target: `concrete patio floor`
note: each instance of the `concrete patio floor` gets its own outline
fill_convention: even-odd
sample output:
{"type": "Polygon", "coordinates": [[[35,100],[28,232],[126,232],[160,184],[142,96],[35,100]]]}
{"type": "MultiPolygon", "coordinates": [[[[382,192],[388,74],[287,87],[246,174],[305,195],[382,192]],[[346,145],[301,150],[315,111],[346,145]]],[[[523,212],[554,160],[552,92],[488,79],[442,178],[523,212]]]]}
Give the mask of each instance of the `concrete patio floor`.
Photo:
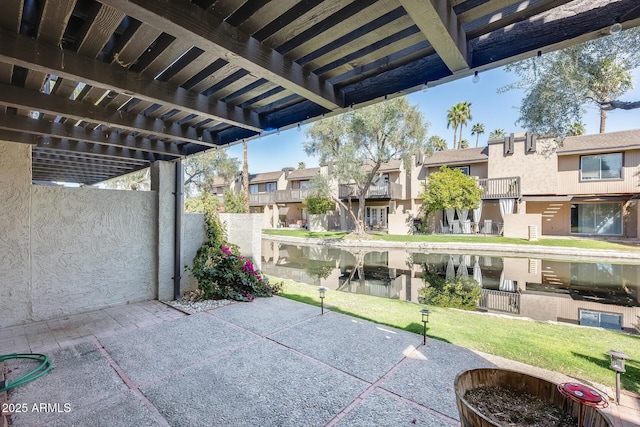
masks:
{"type": "MultiPolygon", "coordinates": [[[[409,425],[440,426],[460,425],[452,382],[457,374],[466,369],[497,366],[521,370],[556,381],[570,380],[561,375],[503,359],[478,353],[437,340],[428,340],[424,347],[421,336],[332,312],[320,317],[318,308],[277,297],[239,303],[188,316],[156,301],[152,301],[97,311],[52,321],[0,329],[0,354],[29,351],[46,353],[54,366],[53,370],[39,379],[9,391],[9,401],[25,405],[28,411],[12,415],[14,426],[235,426],[239,425],[288,426],[386,426],[409,425]],[[42,412],[33,411],[33,403],[57,404],[42,412]]],[[[624,394],[622,404],[604,411],[620,427],[640,426],[640,404],[636,398],[624,394]]],[[[9,379],[25,374],[27,368],[23,363],[9,362],[9,379]]]]}

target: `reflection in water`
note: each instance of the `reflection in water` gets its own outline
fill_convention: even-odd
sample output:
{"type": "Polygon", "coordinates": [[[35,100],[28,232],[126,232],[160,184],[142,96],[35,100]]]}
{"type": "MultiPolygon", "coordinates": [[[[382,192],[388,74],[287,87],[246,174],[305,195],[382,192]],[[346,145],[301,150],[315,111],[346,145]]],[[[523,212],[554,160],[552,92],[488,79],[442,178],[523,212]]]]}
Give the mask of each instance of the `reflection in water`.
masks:
{"type": "Polygon", "coordinates": [[[540,320],[548,320],[619,329],[632,329],[640,317],[640,265],[594,263],[527,258],[482,256],[465,254],[413,253],[402,250],[372,251],[359,248],[348,250],[326,247],[300,246],[264,241],[262,249],[263,260],[262,266],[265,273],[335,290],[417,302],[424,284],[424,265],[428,265],[430,271],[445,279],[474,279],[481,287],[482,297],[478,305],[479,310],[498,312],[540,320]]]}

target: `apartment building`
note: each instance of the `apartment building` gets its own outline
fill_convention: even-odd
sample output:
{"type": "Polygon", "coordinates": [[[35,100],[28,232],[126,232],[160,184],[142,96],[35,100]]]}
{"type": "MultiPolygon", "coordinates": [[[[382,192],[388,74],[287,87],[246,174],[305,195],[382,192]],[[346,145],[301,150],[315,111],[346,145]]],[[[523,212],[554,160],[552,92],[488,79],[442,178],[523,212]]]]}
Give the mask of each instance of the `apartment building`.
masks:
{"type": "MultiPolygon", "coordinates": [[[[467,174],[475,177],[483,190],[481,214],[478,229],[481,233],[485,221],[492,221],[492,232],[521,236],[515,229],[531,223],[540,224],[539,233],[544,235],[608,236],[638,238],[638,200],[640,181],[637,174],[640,163],[640,130],[632,130],[566,138],[559,144],[552,140],[537,140],[531,135],[513,134],[503,139],[490,140],[487,147],[441,152],[425,159],[418,173],[418,181],[427,182],[429,174],[438,170],[441,165],[460,168],[467,174]]],[[[432,229],[437,229],[440,221],[447,227],[446,212],[437,212],[431,223],[432,229]]],[[[458,221],[457,212],[452,221],[458,221]]]]}
{"type": "MultiPolygon", "coordinates": [[[[408,170],[396,159],[382,165],[365,198],[365,225],[371,231],[384,231],[394,234],[407,234],[414,231],[413,220],[422,216],[420,194],[430,175],[444,166],[461,169],[465,174],[474,177],[482,190],[481,206],[472,212],[442,211],[428,216],[428,232],[498,234],[529,239],[532,225],[537,235],[607,236],[611,237],[638,238],[640,183],[638,172],[640,164],[640,129],[566,138],[559,144],[552,140],[538,140],[535,136],[522,133],[512,134],[505,138],[491,140],[483,147],[436,152],[429,156],[414,157],[408,170]]],[[[308,217],[303,201],[308,196],[311,178],[318,173],[327,173],[327,168],[285,169],[279,171],[250,175],[250,204],[252,212],[264,213],[263,227],[305,227],[308,217]]],[[[334,183],[334,192],[346,203],[350,201],[354,214],[358,209],[357,191],[353,183],[334,183]]],[[[352,219],[344,212],[336,212],[336,220],[331,229],[353,229],[352,219]]],[[[241,181],[234,184],[240,190],[241,181]]]]}

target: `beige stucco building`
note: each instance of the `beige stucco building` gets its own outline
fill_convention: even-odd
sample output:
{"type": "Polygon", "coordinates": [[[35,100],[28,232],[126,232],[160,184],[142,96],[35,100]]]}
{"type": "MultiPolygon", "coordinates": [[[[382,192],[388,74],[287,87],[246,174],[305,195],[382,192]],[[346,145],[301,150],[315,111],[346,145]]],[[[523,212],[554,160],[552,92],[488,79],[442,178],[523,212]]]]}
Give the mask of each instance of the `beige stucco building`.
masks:
{"type": "MultiPolygon", "coordinates": [[[[365,225],[369,230],[387,232],[391,234],[408,234],[418,231],[416,219],[421,219],[430,233],[503,234],[510,237],[535,238],[540,235],[607,236],[611,237],[638,238],[638,205],[640,179],[637,174],[640,163],[640,129],[602,134],[569,137],[558,143],[553,140],[538,140],[534,135],[512,134],[505,138],[489,140],[487,146],[474,148],[436,152],[428,156],[414,156],[408,169],[398,159],[382,164],[365,198],[365,225]],[[443,166],[461,169],[464,173],[475,178],[482,191],[482,204],[475,212],[437,212],[424,219],[419,195],[431,175],[443,166]]],[[[250,175],[250,204],[252,212],[263,212],[263,227],[305,227],[308,219],[304,201],[309,193],[311,178],[318,173],[327,174],[327,167],[302,169],[285,168],[279,171],[250,175]]],[[[332,182],[332,190],[346,204],[350,201],[353,212],[357,214],[358,202],[353,184],[332,182]]],[[[353,229],[353,223],[349,215],[338,208],[329,222],[329,229],[353,229]]],[[[220,196],[227,186],[221,182],[217,191],[220,196]]],[[[238,192],[242,183],[238,179],[233,185],[238,192]]]]}

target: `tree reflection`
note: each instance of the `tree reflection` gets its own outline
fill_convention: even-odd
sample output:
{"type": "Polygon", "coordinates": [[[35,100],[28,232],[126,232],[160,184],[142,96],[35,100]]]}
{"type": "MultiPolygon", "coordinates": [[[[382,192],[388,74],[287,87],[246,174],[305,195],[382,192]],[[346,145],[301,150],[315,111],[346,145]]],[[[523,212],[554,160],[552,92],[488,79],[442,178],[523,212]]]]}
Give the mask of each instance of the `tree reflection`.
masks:
{"type": "Polygon", "coordinates": [[[481,299],[481,288],[476,280],[466,278],[461,276],[450,278],[445,278],[438,274],[438,270],[435,264],[424,263],[422,265],[425,287],[419,291],[421,302],[437,306],[455,308],[467,310],[475,310],[477,306],[477,302],[481,299]]]}

